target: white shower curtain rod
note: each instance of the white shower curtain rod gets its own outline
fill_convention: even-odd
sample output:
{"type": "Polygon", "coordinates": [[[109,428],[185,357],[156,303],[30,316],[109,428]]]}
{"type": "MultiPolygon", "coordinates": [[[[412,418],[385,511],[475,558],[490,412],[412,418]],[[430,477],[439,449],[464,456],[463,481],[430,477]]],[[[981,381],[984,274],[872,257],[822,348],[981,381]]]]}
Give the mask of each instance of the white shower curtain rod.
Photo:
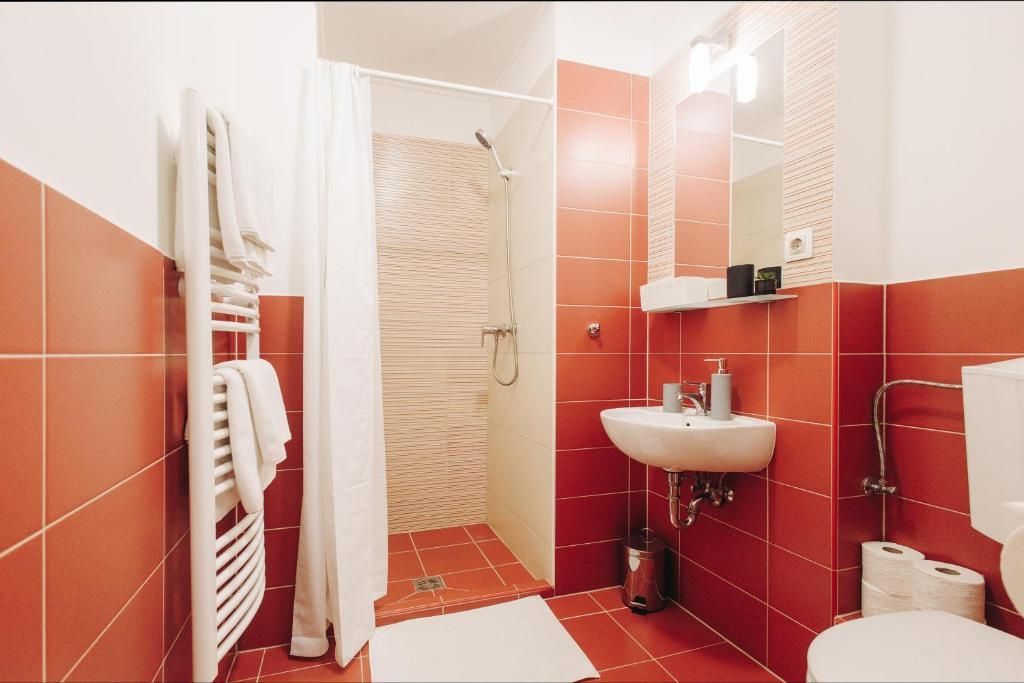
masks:
{"type": "Polygon", "coordinates": [[[548,105],[552,106],[554,102],[549,98],[544,98],[498,90],[477,87],[437,80],[422,78],[408,75],[382,71],[360,67],[357,68],[358,73],[376,78],[419,85],[446,89],[480,95],[503,98],[548,105]]]}

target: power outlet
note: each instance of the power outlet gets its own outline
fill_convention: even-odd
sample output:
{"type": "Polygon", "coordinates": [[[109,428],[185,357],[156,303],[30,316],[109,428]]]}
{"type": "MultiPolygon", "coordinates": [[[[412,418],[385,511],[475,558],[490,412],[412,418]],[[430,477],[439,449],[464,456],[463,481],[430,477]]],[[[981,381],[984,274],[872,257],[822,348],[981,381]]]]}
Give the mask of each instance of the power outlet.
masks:
{"type": "Polygon", "coordinates": [[[783,254],[784,262],[789,262],[807,259],[813,257],[813,230],[809,227],[783,233],[783,254]]]}

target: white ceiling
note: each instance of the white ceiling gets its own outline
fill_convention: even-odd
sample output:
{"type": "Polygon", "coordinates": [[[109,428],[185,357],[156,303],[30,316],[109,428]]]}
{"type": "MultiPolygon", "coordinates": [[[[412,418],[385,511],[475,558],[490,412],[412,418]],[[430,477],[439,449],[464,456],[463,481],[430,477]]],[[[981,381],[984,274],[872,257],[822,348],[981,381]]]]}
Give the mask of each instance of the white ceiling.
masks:
{"type": "Polygon", "coordinates": [[[321,55],[331,60],[351,62],[365,67],[485,87],[495,87],[508,64],[515,55],[544,4],[540,2],[324,2],[320,4],[321,55]]]}

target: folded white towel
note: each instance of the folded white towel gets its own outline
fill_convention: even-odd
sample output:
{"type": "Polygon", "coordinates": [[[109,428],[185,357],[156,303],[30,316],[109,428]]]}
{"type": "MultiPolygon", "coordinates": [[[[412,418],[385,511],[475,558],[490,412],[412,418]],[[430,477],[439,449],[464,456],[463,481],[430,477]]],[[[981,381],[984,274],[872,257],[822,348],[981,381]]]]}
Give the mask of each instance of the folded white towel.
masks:
{"type": "MultiPolygon", "coordinates": [[[[252,513],[263,509],[263,492],[276,476],[276,465],[286,458],[284,445],[291,437],[280,387],[273,367],[265,359],[221,362],[214,367],[214,372],[225,380],[226,386],[229,435],[237,496],[246,511],[252,513]]],[[[217,503],[218,520],[222,515],[222,508],[234,507],[225,493],[217,503]]]]}
{"type": "MultiPolygon", "coordinates": [[[[232,136],[227,122],[220,112],[209,110],[208,120],[214,133],[216,154],[215,159],[217,182],[217,210],[225,257],[236,267],[246,269],[259,275],[271,275],[266,266],[268,246],[260,240],[254,240],[251,236],[260,232],[254,230],[257,213],[254,208],[255,204],[244,184],[246,178],[257,178],[265,176],[260,169],[243,169],[248,158],[256,158],[247,149],[247,145],[239,140],[241,160],[233,161],[232,136]],[[250,236],[243,235],[243,224],[250,236]],[[240,170],[243,176],[236,175],[240,170]],[[242,223],[243,217],[248,223],[242,223]]],[[[266,192],[260,191],[261,201],[266,198],[266,192]]],[[[236,138],[245,136],[239,133],[236,138]]]]}
{"type": "Polygon", "coordinates": [[[238,227],[244,240],[259,249],[264,256],[266,251],[273,251],[272,184],[272,169],[259,147],[253,144],[245,129],[234,116],[221,112],[227,122],[238,227]]]}

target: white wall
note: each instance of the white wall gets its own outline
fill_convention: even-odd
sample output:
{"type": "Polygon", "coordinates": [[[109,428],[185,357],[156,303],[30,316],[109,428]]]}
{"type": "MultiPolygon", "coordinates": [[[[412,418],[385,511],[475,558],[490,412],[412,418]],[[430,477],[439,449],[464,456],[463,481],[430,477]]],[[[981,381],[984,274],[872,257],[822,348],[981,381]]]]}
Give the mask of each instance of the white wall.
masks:
{"type": "Polygon", "coordinates": [[[301,272],[293,260],[288,237],[301,66],[316,57],[316,15],[313,3],[176,3],[142,4],[71,3],[67,4],[3,4],[0,9],[0,156],[167,254],[171,254],[174,188],[173,152],[178,128],[180,91],[194,86],[213,104],[236,114],[263,144],[275,167],[275,216],[279,252],[271,263],[276,275],[264,287],[270,293],[300,293],[301,272]]]}
{"type": "Polygon", "coordinates": [[[719,1],[705,2],[557,2],[556,50],[558,58],[641,75],[649,76],[710,23],[736,3],[719,1]]]}
{"type": "Polygon", "coordinates": [[[1024,136],[1020,135],[1024,113],[1024,90],[1021,86],[1024,45],[1020,32],[1024,22],[1024,4],[1016,3],[898,3],[891,5],[890,144],[888,235],[888,281],[900,281],[1024,266],[1024,203],[1020,200],[1024,183],[1024,136]]]}
{"type": "Polygon", "coordinates": [[[478,144],[474,134],[475,130],[487,127],[492,115],[493,105],[490,99],[446,90],[430,89],[378,80],[373,80],[372,85],[372,120],[374,132],[380,134],[432,139],[467,144],[478,144]]]}
{"type": "Polygon", "coordinates": [[[835,143],[835,182],[833,252],[833,279],[846,282],[884,283],[888,274],[889,142],[890,17],[888,4],[869,2],[843,2],[838,5],[837,100],[835,143]]]}

